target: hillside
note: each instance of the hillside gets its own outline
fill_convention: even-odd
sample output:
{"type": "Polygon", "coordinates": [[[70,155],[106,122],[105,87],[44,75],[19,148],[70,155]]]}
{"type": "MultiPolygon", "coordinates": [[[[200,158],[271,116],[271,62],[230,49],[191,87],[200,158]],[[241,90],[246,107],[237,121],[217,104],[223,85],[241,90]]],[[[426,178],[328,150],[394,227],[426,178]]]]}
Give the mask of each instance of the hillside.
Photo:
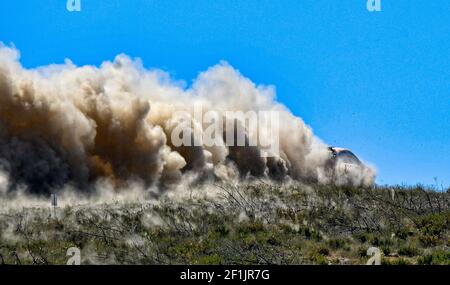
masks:
{"type": "Polygon", "coordinates": [[[364,264],[368,261],[367,249],[374,246],[383,251],[382,264],[450,264],[450,193],[421,187],[379,187],[367,189],[329,186],[308,186],[297,184],[286,186],[270,185],[262,182],[239,185],[217,185],[205,196],[202,190],[194,191],[182,199],[167,195],[154,200],[137,203],[116,203],[93,206],[81,205],[57,209],[57,218],[52,217],[50,208],[29,208],[4,210],[0,215],[0,264],[67,264],[66,250],[71,247],[81,248],[81,264],[364,264]]]}

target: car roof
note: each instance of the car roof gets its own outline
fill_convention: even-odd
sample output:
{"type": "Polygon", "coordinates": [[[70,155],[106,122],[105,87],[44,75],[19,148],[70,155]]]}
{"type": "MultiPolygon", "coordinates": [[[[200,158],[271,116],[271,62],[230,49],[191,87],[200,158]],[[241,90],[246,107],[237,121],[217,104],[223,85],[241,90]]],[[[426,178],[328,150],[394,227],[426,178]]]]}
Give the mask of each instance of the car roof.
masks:
{"type": "Polygon", "coordinates": [[[337,153],[345,151],[349,151],[352,152],[349,150],[344,148],[334,147],[333,146],[333,150],[337,153]]]}

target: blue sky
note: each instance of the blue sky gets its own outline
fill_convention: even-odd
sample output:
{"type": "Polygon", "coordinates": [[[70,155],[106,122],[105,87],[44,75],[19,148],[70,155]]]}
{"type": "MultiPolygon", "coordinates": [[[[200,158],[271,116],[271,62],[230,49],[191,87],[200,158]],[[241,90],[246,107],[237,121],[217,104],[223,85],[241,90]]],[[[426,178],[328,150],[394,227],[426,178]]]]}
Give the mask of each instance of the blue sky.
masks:
{"type": "Polygon", "coordinates": [[[13,43],[21,52],[23,66],[30,67],[62,62],[68,57],[77,65],[98,64],[120,53],[142,58],[145,66],[165,69],[175,78],[184,80],[189,84],[200,72],[222,60],[227,61],[256,83],[276,85],[278,99],[311,126],[318,137],[332,145],[348,147],[365,160],[374,163],[379,171],[378,184],[420,184],[435,185],[450,187],[450,2],[446,0],[382,0],[382,12],[368,13],[365,0],[280,0],[276,1],[196,0],[81,0],[82,11],[70,13],[66,9],[66,0],[9,0],[0,2],[0,40],[6,44],[13,43]]]}

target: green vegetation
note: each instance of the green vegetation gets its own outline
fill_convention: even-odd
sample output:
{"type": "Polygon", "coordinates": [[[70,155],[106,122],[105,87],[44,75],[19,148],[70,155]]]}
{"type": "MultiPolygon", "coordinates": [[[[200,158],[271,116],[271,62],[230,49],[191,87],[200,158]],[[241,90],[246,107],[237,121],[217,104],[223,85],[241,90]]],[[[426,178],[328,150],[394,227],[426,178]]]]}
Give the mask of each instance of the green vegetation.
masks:
{"type": "Polygon", "coordinates": [[[66,250],[71,247],[81,248],[81,264],[325,264],[365,264],[369,258],[366,254],[368,247],[376,246],[383,252],[382,264],[390,265],[429,264],[441,264],[450,265],[450,193],[434,191],[423,187],[406,188],[398,187],[379,187],[367,189],[331,186],[306,186],[298,184],[280,186],[261,183],[254,183],[237,186],[221,185],[214,186],[215,195],[201,196],[201,191],[185,199],[173,199],[163,196],[159,200],[133,204],[112,204],[95,207],[81,206],[59,209],[58,219],[51,218],[50,209],[34,209],[11,210],[0,214],[0,264],[63,264],[67,263],[66,250]]]}

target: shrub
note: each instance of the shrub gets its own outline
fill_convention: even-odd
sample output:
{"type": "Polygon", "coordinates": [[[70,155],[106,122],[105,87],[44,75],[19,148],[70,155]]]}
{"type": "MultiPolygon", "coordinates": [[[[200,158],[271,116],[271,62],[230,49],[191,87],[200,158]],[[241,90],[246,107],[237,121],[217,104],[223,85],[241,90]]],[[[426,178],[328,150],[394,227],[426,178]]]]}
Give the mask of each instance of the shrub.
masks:
{"type": "Polygon", "coordinates": [[[324,256],[320,254],[314,254],[311,259],[314,264],[319,265],[328,265],[328,261],[325,256],[324,256]]]}
{"type": "Polygon", "coordinates": [[[326,244],[332,249],[341,249],[345,247],[348,249],[347,242],[345,239],[331,239],[326,242],[326,244]]]}
{"type": "Polygon", "coordinates": [[[421,265],[450,265],[450,250],[438,250],[430,254],[427,254],[418,258],[417,262],[421,265]]]}
{"type": "Polygon", "coordinates": [[[382,265],[412,265],[412,263],[406,259],[402,258],[396,258],[392,259],[388,258],[382,258],[382,265]]]}
{"type": "Polygon", "coordinates": [[[398,254],[401,255],[411,257],[419,255],[420,253],[419,249],[416,246],[410,245],[406,246],[403,246],[399,249],[398,254]]]}
{"type": "Polygon", "coordinates": [[[426,246],[432,246],[437,245],[442,235],[449,226],[449,222],[446,216],[442,214],[430,214],[419,218],[417,222],[417,226],[421,234],[420,241],[426,246]]]}

